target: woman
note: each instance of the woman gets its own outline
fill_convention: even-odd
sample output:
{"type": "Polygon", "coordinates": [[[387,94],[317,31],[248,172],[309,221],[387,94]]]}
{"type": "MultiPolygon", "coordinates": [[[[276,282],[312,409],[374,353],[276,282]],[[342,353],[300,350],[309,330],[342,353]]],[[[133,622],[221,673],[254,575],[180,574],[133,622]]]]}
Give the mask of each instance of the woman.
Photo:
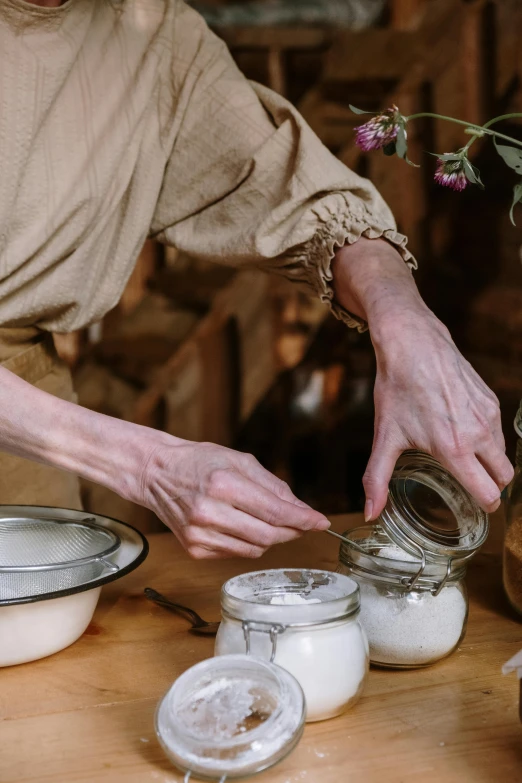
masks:
{"type": "Polygon", "coordinates": [[[420,299],[410,271],[415,265],[389,210],[371,184],[347,169],[326,150],[292,106],[269,90],[249,83],[238,71],[226,49],[197,14],[178,0],[30,0],[0,0],[0,343],[0,448],[3,452],[0,475],[0,502],[79,506],[77,475],[96,481],[157,513],[194,557],[259,556],[268,546],[329,525],[324,517],[298,500],[286,485],[263,469],[253,457],[211,444],[190,443],[156,431],[103,416],[74,405],[69,374],[52,350],[49,333],[75,330],[99,319],[117,303],[145,238],[150,236],[192,254],[238,266],[259,266],[311,287],[348,326],[369,327],[377,358],[375,441],[365,478],[367,520],[375,519],[385,504],[388,482],[398,454],[412,446],[431,453],[459,478],[486,510],[493,510],[513,472],[505,454],[497,400],[455,348],[447,331],[420,299]]]}

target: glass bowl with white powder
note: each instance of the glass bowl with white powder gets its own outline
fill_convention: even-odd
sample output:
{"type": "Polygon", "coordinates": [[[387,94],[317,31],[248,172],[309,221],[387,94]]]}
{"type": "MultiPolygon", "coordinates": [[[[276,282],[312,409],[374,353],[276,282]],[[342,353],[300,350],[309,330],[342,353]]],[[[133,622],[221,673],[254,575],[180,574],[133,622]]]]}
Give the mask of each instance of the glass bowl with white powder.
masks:
{"type": "Polygon", "coordinates": [[[347,576],[326,571],[301,569],[275,569],[244,574],[225,582],[221,593],[222,621],[216,638],[215,655],[246,653],[276,663],[294,676],[304,690],[307,721],[319,721],[339,715],[354,704],[361,695],[367,675],[369,661],[367,640],[359,622],[360,602],[358,583],[347,576]]]}
{"type": "Polygon", "coordinates": [[[485,540],[488,532],[488,518],[458,481],[431,456],[415,451],[407,451],[399,459],[390,483],[388,502],[377,523],[348,531],[340,548],[339,573],[350,576],[359,583],[361,598],[361,622],[368,636],[371,663],[394,668],[412,668],[430,665],[452,653],[457,647],[465,632],[468,610],[468,603],[464,579],[467,565],[485,540]]]}

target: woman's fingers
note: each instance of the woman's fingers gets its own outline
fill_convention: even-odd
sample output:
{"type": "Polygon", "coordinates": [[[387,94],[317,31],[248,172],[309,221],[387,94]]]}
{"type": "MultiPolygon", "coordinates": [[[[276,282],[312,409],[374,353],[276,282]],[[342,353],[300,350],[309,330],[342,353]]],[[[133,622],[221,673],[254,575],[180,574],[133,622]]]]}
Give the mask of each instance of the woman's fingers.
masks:
{"type": "Polygon", "coordinates": [[[496,447],[492,444],[490,448],[486,447],[477,453],[477,458],[481,464],[501,491],[511,482],[514,474],[513,466],[502,449],[496,447]]]}
{"type": "Polygon", "coordinates": [[[220,501],[272,526],[294,528],[302,531],[326,529],[329,525],[325,517],[307,506],[284,500],[260,484],[233,470],[218,470],[212,472],[209,479],[207,490],[210,497],[220,501]]]}
{"type": "Polygon", "coordinates": [[[493,512],[500,506],[500,488],[474,454],[470,454],[450,460],[446,459],[441,460],[443,464],[467,490],[474,498],[483,510],[487,512],[493,512]]]}
{"type": "Polygon", "coordinates": [[[190,525],[183,529],[179,535],[181,542],[186,550],[195,559],[211,559],[231,557],[258,558],[265,552],[267,548],[250,543],[214,529],[201,527],[197,525],[190,525]]]}
{"type": "Polygon", "coordinates": [[[406,447],[403,448],[391,441],[384,441],[377,430],[372,452],[363,480],[363,485],[365,490],[366,500],[364,513],[365,521],[369,522],[377,518],[386,505],[388,494],[388,485],[398,458],[406,447]]]}
{"type": "MultiPolygon", "coordinates": [[[[256,458],[249,454],[239,453],[237,465],[238,469],[245,477],[262,486],[278,497],[301,508],[312,510],[310,506],[297,498],[292,491],[287,483],[278,478],[263,467],[256,458]]],[[[325,520],[322,514],[318,516],[325,520]]]]}
{"type": "Polygon", "coordinates": [[[208,497],[198,496],[191,510],[191,524],[210,532],[213,531],[220,534],[233,537],[247,543],[266,549],[274,545],[291,541],[301,537],[302,531],[284,526],[275,526],[249,514],[232,507],[226,503],[208,497]]]}
{"type": "MultiPolygon", "coordinates": [[[[439,458],[444,467],[455,476],[455,477],[486,512],[494,512],[500,504],[500,492],[511,480],[514,471],[508,459],[502,453],[490,454],[482,456],[471,455],[455,459],[439,458]]],[[[383,510],[387,501],[388,485],[396,463],[402,451],[391,447],[381,447],[373,450],[363,481],[366,494],[365,517],[366,521],[374,520],[383,510]]]]}
{"type": "Polygon", "coordinates": [[[258,558],[272,545],[294,540],[302,534],[298,530],[285,527],[275,527],[219,501],[206,497],[198,496],[191,505],[192,507],[189,513],[189,523],[183,530],[181,536],[183,545],[193,557],[204,559],[215,557],[235,557],[258,558]]]}
{"type": "Polygon", "coordinates": [[[453,474],[457,479],[485,511],[492,512],[499,506],[501,490],[510,482],[513,476],[513,469],[503,450],[503,438],[486,427],[479,431],[475,428],[475,437],[471,438],[464,452],[451,446],[454,441],[450,432],[445,439],[442,427],[432,431],[431,435],[425,430],[423,434],[428,440],[421,442],[416,442],[414,426],[409,432],[402,432],[394,438],[390,427],[387,434],[382,435],[382,426],[377,423],[373,449],[363,481],[366,495],[365,517],[368,521],[376,518],[386,505],[388,485],[397,460],[403,451],[413,446],[423,451],[433,454],[449,472],[453,474]]]}
{"type": "Polygon", "coordinates": [[[173,531],[190,554],[199,558],[223,557],[227,556],[258,557],[271,546],[296,539],[307,530],[325,530],[330,524],[325,517],[297,499],[285,483],[270,474],[250,455],[243,454],[213,444],[182,442],[174,442],[170,448],[157,448],[147,463],[147,470],[142,479],[147,504],[173,531]]]}

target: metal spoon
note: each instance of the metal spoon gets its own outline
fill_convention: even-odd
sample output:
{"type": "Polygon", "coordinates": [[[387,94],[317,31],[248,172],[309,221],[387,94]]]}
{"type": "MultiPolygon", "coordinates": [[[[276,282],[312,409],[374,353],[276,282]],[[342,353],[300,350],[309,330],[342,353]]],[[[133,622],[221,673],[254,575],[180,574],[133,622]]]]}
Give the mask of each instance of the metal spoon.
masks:
{"type": "Polygon", "coordinates": [[[202,619],[195,611],[181,605],[174,603],[153,589],[148,587],[144,591],[145,596],[149,600],[174,612],[188,620],[192,623],[192,627],[189,629],[192,633],[200,635],[216,635],[220,624],[219,622],[208,622],[202,619]]]}
{"type": "Polygon", "coordinates": [[[346,543],[351,543],[346,537],[330,529],[326,529],[324,532],[328,533],[329,535],[333,536],[342,541],[346,543]]]}

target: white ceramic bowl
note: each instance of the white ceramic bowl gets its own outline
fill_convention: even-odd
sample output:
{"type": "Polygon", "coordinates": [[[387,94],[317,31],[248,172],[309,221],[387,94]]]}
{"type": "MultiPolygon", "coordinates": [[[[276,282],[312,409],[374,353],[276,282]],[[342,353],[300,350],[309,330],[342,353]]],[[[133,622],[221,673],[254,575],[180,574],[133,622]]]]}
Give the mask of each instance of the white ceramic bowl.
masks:
{"type": "Polygon", "coordinates": [[[65,648],[77,640],[84,632],[92,619],[103,585],[120,578],[138,567],[148,554],[148,544],[143,535],[129,525],[107,517],[64,509],[22,506],[0,506],[0,514],[12,517],[18,515],[25,517],[52,513],[54,517],[74,521],[81,521],[87,516],[94,519],[96,524],[110,529],[120,537],[121,545],[111,558],[111,562],[119,568],[116,572],[106,570],[98,577],[69,589],[35,596],[0,601],[0,667],[24,663],[45,657],[65,648]]]}

